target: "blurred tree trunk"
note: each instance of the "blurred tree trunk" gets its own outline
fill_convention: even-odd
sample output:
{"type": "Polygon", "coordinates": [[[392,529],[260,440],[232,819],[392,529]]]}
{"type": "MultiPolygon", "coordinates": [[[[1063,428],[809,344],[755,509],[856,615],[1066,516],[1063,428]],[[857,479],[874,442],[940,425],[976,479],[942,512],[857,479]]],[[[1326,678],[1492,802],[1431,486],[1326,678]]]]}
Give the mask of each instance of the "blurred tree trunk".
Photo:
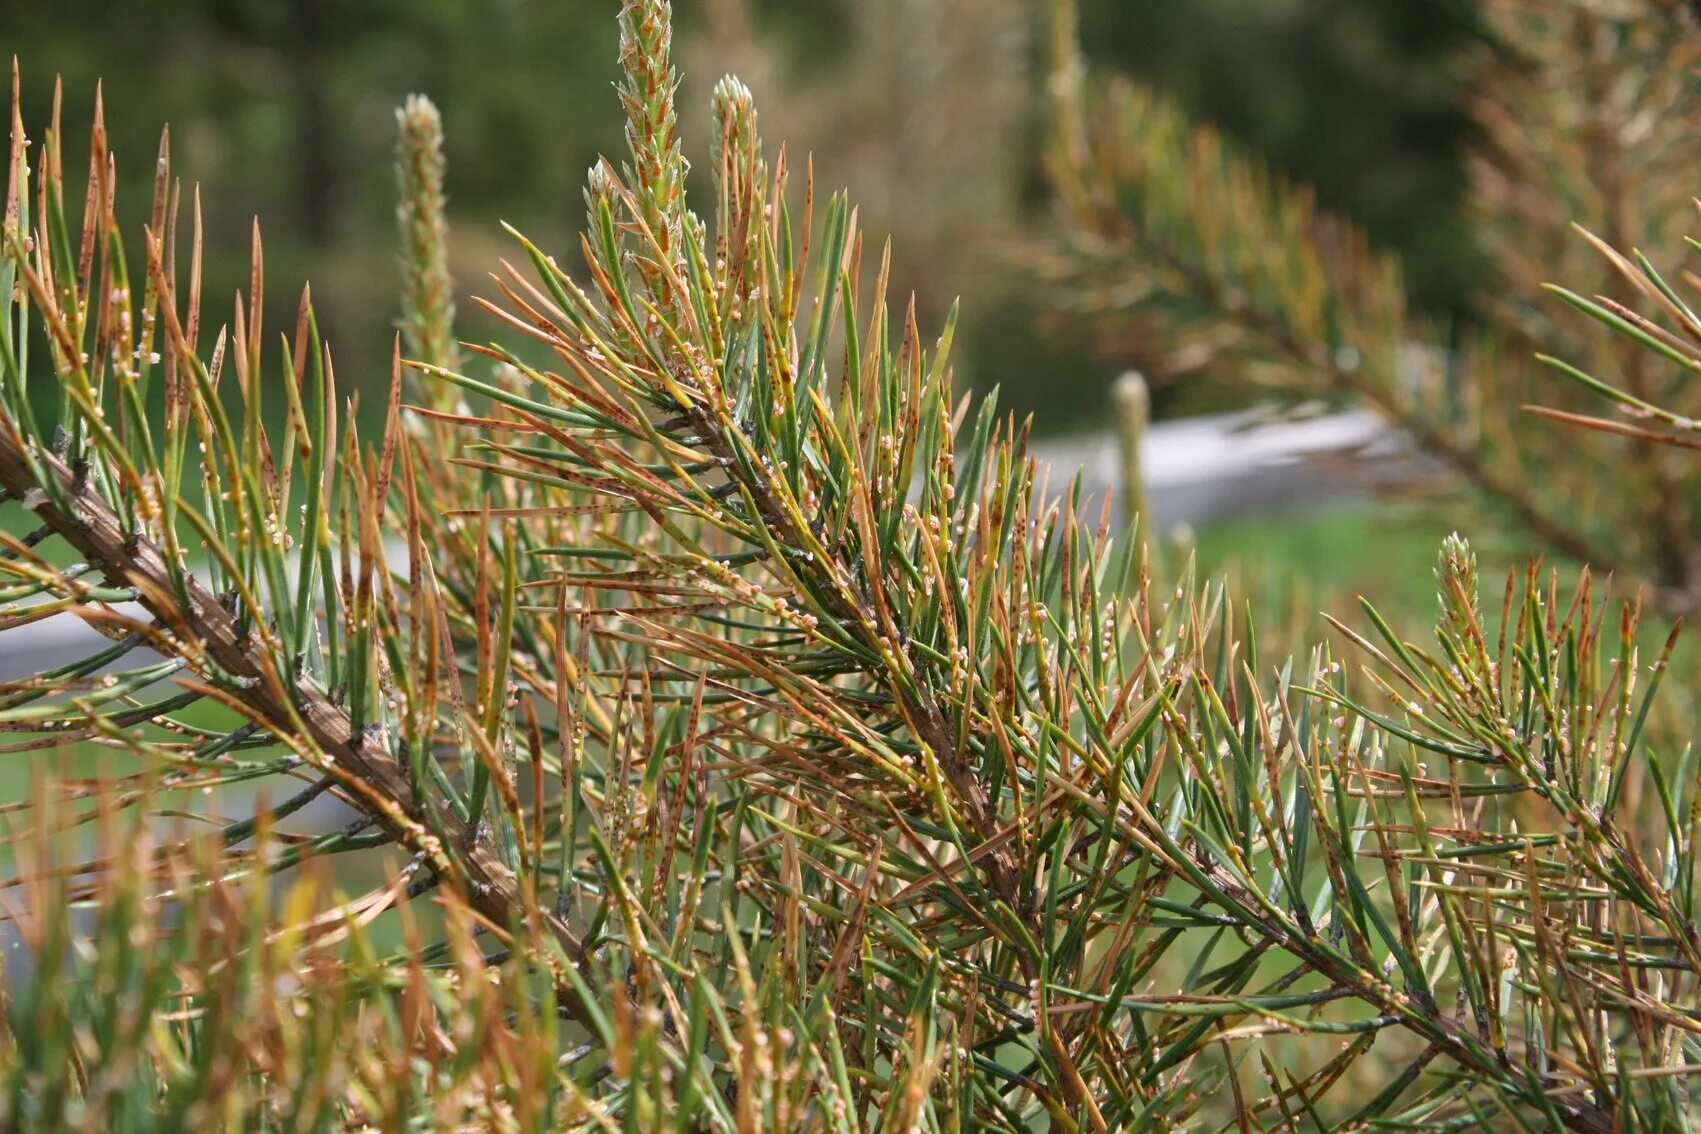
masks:
{"type": "Polygon", "coordinates": [[[324,0],[295,0],[293,19],[286,50],[291,91],[294,136],[297,220],[302,237],[313,246],[327,246],[334,237],[337,163],[336,124],[330,109],[326,89],[325,58],[330,36],[330,5],[324,0]]]}

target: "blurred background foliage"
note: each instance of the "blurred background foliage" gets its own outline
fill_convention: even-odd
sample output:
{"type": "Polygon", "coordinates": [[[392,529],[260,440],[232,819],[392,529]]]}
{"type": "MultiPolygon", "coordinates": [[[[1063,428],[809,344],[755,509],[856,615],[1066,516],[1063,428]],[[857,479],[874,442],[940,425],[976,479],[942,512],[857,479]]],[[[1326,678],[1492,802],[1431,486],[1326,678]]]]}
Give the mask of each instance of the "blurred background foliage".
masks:
{"type": "MultiPolygon", "coordinates": [[[[39,132],[61,75],[67,136],[77,140],[92,112],[97,79],[106,82],[106,113],[130,209],[145,209],[159,129],[169,121],[174,166],[200,187],[209,236],[209,296],[229,295],[246,276],[249,224],[262,218],[278,327],[294,308],[287,280],[312,278],[320,314],[348,376],[385,374],[395,251],[390,163],[394,107],[411,91],[430,93],[446,117],[456,277],[472,292],[507,246],[496,221],[505,219],[550,245],[577,229],[583,169],[620,146],[619,121],[606,91],[614,78],[615,0],[8,0],[0,5],[0,46],[26,51],[25,106],[39,132]]],[[[1042,299],[1026,288],[1018,260],[999,251],[1048,214],[1040,154],[1038,9],[1030,0],[695,0],[680,7],[688,105],[705,105],[714,76],[735,70],[754,86],[770,138],[788,138],[794,159],[819,151],[822,189],[851,188],[870,231],[894,233],[897,280],[924,297],[923,317],[938,322],[954,294],[965,298],[968,381],[1003,388],[1007,406],[1036,414],[1039,431],[1063,431],[1102,412],[1113,364],[1035,326],[1042,299]]],[[[1082,19],[1091,63],[1148,80],[1302,181],[1402,256],[1420,302],[1451,309],[1482,277],[1460,210],[1473,71],[1481,50],[1472,0],[1086,0],[1082,19]]],[[[687,122],[689,153],[703,159],[706,122],[687,122]]]]}

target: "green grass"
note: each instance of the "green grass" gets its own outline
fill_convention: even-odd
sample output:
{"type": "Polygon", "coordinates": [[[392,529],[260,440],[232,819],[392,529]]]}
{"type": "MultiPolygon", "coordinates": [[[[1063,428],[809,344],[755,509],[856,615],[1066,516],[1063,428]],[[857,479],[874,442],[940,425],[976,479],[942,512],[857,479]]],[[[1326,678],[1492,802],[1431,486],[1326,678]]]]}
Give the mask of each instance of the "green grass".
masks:
{"type": "Polygon", "coordinates": [[[1199,571],[1207,577],[1229,576],[1233,594],[1260,612],[1260,625],[1289,616],[1312,639],[1323,630],[1316,617],[1322,611],[1354,623],[1362,596],[1404,632],[1422,636],[1436,614],[1435,563],[1443,538],[1456,530],[1468,538],[1480,557],[1485,596],[1497,596],[1508,569],[1522,569],[1538,554],[1546,567],[1558,570],[1563,590],[1575,584],[1581,564],[1542,553],[1509,523],[1497,522],[1492,504],[1480,498],[1450,495],[1434,499],[1382,499],[1333,503],[1315,508],[1237,518],[1206,526],[1198,532],[1195,544],[1199,571]]]}
{"type": "Polygon", "coordinates": [[[1398,622],[1428,622],[1436,603],[1432,571],[1440,543],[1454,526],[1428,510],[1400,501],[1361,501],[1307,510],[1238,518],[1209,525],[1198,532],[1196,550],[1200,572],[1211,577],[1225,574],[1251,588],[1298,600],[1308,596],[1339,616],[1362,595],[1398,622]]]}

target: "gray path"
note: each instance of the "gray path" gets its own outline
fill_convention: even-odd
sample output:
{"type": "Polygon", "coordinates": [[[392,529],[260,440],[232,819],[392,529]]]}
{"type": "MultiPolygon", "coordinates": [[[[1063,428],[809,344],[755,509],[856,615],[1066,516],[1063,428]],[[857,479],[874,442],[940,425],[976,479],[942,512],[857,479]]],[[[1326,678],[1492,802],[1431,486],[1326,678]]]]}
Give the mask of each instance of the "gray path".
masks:
{"type": "MultiPolygon", "coordinates": [[[[1160,530],[1247,514],[1282,511],[1365,493],[1412,476],[1421,464],[1402,435],[1389,429],[1375,413],[1361,410],[1296,418],[1273,418],[1257,411],[1197,417],[1158,423],[1150,428],[1142,452],[1143,471],[1154,518],[1160,530]]],[[[1051,471],[1047,490],[1053,494],[1064,492],[1078,471],[1086,494],[1095,499],[1120,490],[1121,472],[1116,438],[1109,434],[1042,441],[1034,446],[1036,458],[1051,471]]]]}

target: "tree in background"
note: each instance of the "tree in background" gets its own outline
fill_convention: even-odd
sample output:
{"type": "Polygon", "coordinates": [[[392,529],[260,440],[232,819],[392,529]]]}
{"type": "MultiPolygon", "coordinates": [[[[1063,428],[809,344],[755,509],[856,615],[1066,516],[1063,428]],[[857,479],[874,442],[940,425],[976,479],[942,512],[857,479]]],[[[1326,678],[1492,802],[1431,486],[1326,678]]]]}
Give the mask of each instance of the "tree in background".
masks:
{"type": "Polygon", "coordinates": [[[800,61],[787,39],[768,28],[783,25],[750,0],[709,0],[691,52],[703,61],[734,62],[759,95],[768,94],[775,109],[770,116],[780,134],[818,155],[817,175],[826,183],[854,186],[868,231],[893,236],[893,282],[923,297],[923,317],[937,321],[947,313],[954,298],[991,299],[1007,286],[991,248],[1010,238],[1020,220],[1032,89],[1038,80],[1032,57],[1032,8],[1023,0],[873,0],[847,6],[840,22],[844,39],[838,51],[800,61]]]}
{"type": "Polygon", "coordinates": [[[1369,402],[1516,517],[1541,542],[1584,561],[1650,582],[1670,605],[1687,608],[1697,602],[1697,493],[1668,453],[1523,426],[1523,404],[1556,396],[1551,370],[1531,357],[1538,343],[1584,357],[1615,356],[1639,398],[1682,399],[1686,365],[1645,355],[1620,338],[1557,325],[1540,288],[1549,279],[1583,280],[1585,296],[1555,288],[1557,299],[1634,323],[1623,284],[1566,244],[1568,218],[1624,246],[1640,231],[1669,244],[1686,214],[1680,206],[1697,178],[1680,141],[1701,115],[1701,88],[1694,82],[1695,16],[1687,6],[1655,0],[1629,4],[1510,0],[1487,4],[1479,115],[1486,140],[1473,162],[1471,214],[1496,267],[1492,284],[1468,300],[1468,319],[1437,322],[1412,301],[1398,260],[1374,249],[1355,224],[1319,208],[1309,187],[1293,185],[1208,127],[1197,127],[1169,101],[1118,79],[1076,83],[1075,18],[1070,0],[1058,0],[1054,30],[1056,140],[1051,166],[1064,217],[1064,236],[1038,257],[1059,291],[1058,306],[1124,343],[1139,342],[1160,373],[1227,372],[1299,394],[1349,393],[1369,402]]]}
{"type": "MultiPolygon", "coordinates": [[[[489,4],[442,0],[139,0],[116,5],[93,0],[0,6],[0,42],[29,46],[38,67],[24,76],[31,104],[49,106],[61,75],[66,121],[87,121],[97,81],[148,96],[107,99],[106,126],[126,158],[117,169],[125,200],[146,202],[155,176],[151,156],[163,121],[172,123],[171,152],[176,168],[189,171],[203,201],[208,295],[226,297],[248,282],[247,242],[255,217],[265,217],[272,266],[295,278],[312,274],[345,356],[349,379],[382,391],[388,352],[383,285],[396,252],[389,217],[392,185],[382,169],[355,157],[382,152],[389,145],[394,108],[408,91],[428,85],[465,126],[448,141],[455,170],[451,204],[559,235],[570,230],[576,210],[571,190],[594,159],[619,145],[618,121],[578,109],[599,105],[618,72],[611,64],[614,40],[599,0],[510,0],[489,4]]],[[[464,227],[450,253],[472,273],[500,238],[493,224],[464,227]]],[[[274,320],[294,315],[282,298],[275,296],[274,320]]]]}
{"type": "Polygon", "coordinates": [[[1460,210],[1465,188],[1464,153],[1474,134],[1468,106],[1480,82],[1471,58],[1482,41],[1476,0],[1389,3],[1384,0],[1203,0],[1182,5],[1156,0],[1081,0],[1082,50],[1090,67],[1126,74],[1166,94],[1199,120],[1210,122],[1288,175],[1315,187],[1321,203],[1360,222],[1376,243],[1400,253],[1414,293],[1425,307],[1445,309],[1480,280],[1481,264],[1472,252],[1460,210]]]}

